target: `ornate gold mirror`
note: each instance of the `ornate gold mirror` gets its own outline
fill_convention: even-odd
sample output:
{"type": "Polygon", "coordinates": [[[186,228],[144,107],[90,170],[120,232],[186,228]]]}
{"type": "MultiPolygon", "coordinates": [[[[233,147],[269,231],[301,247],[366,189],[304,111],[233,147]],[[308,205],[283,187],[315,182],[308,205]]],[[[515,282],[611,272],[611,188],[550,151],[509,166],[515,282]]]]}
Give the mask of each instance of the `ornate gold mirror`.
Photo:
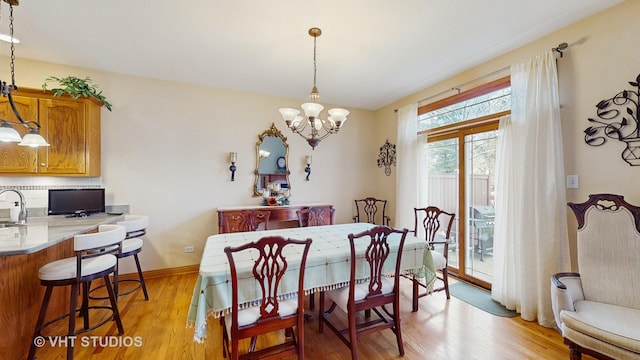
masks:
{"type": "Polygon", "coordinates": [[[259,140],[256,144],[256,157],[255,180],[253,190],[253,196],[263,196],[263,189],[269,188],[269,184],[273,184],[272,188],[285,189],[291,189],[289,178],[288,156],[289,148],[286,140],[288,139],[276,128],[273,122],[271,127],[258,136],[259,140]]]}

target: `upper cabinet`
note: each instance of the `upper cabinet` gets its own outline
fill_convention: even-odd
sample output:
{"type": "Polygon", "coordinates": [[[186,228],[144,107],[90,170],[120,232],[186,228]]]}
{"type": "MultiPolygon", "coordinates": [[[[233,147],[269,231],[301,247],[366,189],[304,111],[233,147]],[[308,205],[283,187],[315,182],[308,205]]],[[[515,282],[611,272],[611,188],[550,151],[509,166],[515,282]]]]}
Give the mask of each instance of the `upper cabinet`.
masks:
{"type": "MultiPolygon", "coordinates": [[[[100,176],[100,103],[86,98],[72,99],[68,97],[55,97],[49,92],[21,88],[14,97],[14,102],[21,116],[26,120],[36,120],[41,126],[40,134],[50,143],[49,147],[32,148],[19,146],[15,143],[0,143],[0,175],[82,176],[100,176]]],[[[17,121],[6,98],[0,98],[0,117],[12,121],[17,121]]],[[[16,128],[23,136],[27,129],[16,128]]]]}

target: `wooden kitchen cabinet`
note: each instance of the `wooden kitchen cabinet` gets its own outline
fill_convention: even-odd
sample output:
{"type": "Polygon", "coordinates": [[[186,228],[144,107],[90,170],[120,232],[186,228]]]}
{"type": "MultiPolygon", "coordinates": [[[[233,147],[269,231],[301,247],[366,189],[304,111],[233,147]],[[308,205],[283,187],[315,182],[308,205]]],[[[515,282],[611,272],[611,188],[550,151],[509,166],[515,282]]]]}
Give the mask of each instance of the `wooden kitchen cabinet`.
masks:
{"type": "MultiPolygon", "coordinates": [[[[37,153],[36,149],[30,147],[18,146],[17,143],[8,143],[0,142],[0,172],[7,174],[27,174],[31,175],[36,174],[37,170],[36,163],[37,157],[37,153]]],[[[14,97],[14,103],[22,117],[26,121],[37,119],[38,109],[38,98],[14,97]]],[[[0,97],[0,119],[4,119],[13,122],[18,122],[6,98],[0,97]]],[[[13,126],[22,136],[26,135],[29,131],[25,126],[13,126]]]]}
{"type": "MultiPolygon", "coordinates": [[[[97,101],[85,98],[73,99],[67,96],[55,97],[49,91],[22,89],[14,95],[14,102],[19,112],[25,121],[35,120],[41,125],[40,134],[50,143],[49,147],[32,148],[19,146],[15,143],[0,143],[0,175],[82,176],[100,176],[100,114],[101,104],[97,101]]],[[[6,98],[0,98],[0,117],[13,121],[17,121],[6,98]]],[[[22,136],[28,131],[26,127],[15,126],[22,136]]]]}

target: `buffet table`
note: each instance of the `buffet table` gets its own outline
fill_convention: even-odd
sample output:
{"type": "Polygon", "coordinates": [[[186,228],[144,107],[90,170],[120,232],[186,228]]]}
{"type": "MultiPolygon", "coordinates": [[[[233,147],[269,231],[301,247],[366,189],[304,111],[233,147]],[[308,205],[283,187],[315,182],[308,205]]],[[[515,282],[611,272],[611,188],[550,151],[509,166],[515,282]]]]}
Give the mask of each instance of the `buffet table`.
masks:
{"type": "MultiPolygon", "coordinates": [[[[306,291],[318,291],[342,287],[348,285],[350,264],[350,250],[348,234],[356,234],[376,226],[368,223],[350,223],[346,224],[268,230],[264,231],[232,233],[208,236],[201,260],[199,274],[194,290],[188,316],[188,324],[195,327],[195,340],[201,342],[206,334],[206,320],[208,316],[219,317],[228,312],[231,306],[231,285],[229,264],[223,249],[227,246],[236,246],[268,236],[280,236],[302,240],[311,238],[312,242],[307,259],[304,286],[306,291]]],[[[426,242],[409,233],[406,238],[401,261],[401,269],[411,272],[422,268],[425,255],[431,256],[426,247],[426,242]]],[[[239,302],[246,306],[252,306],[259,297],[258,289],[251,274],[253,262],[245,261],[237,265],[238,277],[243,281],[239,285],[239,302]]],[[[295,254],[289,260],[287,272],[281,281],[279,293],[285,296],[297,291],[297,281],[299,270],[299,258],[296,265],[295,254]]],[[[392,234],[389,239],[392,259],[397,253],[399,234],[392,234]]],[[[364,251],[364,247],[359,247],[358,261],[364,261],[364,251]]],[[[393,272],[393,264],[384,271],[393,272]]]]}
{"type": "MultiPolygon", "coordinates": [[[[230,232],[226,227],[222,218],[222,214],[226,212],[233,212],[243,210],[255,210],[268,211],[270,212],[270,216],[269,220],[270,224],[274,222],[282,222],[297,221],[297,211],[311,207],[319,207],[333,209],[333,206],[328,204],[297,204],[295,205],[265,206],[237,206],[221,207],[217,208],[218,218],[218,225],[219,233],[225,233],[230,232]]],[[[297,226],[296,222],[295,226],[297,226]]]]}
{"type": "MultiPolygon", "coordinates": [[[[19,359],[25,356],[28,352],[37,317],[42,301],[45,288],[39,284],[38,271],[40,267],[51,261],[74,256],[73,239],[75,235],[94,231],[102,224],[114,223],[124,219],[123,215],[96,214],[82,218],[66,218],[62,216],[32,217],[27,219],[27,224],[0,228],[0,288],[2,292],[0,299],[0,322],[7,331],[4,332],[3,339],[0,343],[0,359],[19,359]]],[[[68,311],[70,289],[55,290],[50,303],[47,319],[52,319],[68,311]]]]}

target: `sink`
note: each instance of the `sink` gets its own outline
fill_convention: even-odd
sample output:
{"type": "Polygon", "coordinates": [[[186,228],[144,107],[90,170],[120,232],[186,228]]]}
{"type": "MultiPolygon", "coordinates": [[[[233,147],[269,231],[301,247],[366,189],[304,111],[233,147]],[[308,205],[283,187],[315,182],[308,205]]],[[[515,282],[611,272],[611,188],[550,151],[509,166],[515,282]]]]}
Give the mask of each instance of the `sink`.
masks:
{"type": "Polygon", "coordinates": [[[21,224],[16,222],[5,220],[4,221],[0,221],[0,228],[12,227],[21,226],[26,226],[26,224],[21,224]]]}

